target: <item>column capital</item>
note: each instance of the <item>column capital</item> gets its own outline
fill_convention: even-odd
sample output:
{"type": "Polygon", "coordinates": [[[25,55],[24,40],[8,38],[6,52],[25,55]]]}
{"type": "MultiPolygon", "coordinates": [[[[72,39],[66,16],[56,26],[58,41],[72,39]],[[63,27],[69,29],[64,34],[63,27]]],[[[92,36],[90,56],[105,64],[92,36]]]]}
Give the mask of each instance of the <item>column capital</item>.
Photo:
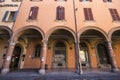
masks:
{"type": "Polygon", "coordinates": [[[42,40],[42,43],[46,43],[47,45],[48,41],[46,40],[42,40]]]}
{"type": "Polygon", "coordinates": [[[11,47],[12,46],[15,46],[16,43],[14,42],[10,42],[11,47]]]}
{"type": "Polygon", "coordinates": [[[112,43],[112,41],[107,41],[107,43],[112,43]]]}

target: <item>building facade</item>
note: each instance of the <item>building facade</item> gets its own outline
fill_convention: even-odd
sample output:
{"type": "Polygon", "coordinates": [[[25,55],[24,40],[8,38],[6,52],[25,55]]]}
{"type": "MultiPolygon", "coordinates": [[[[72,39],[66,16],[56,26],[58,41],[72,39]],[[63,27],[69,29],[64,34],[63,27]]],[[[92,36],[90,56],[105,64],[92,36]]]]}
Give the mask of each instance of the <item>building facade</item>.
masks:
{"type": "Polygon", "coordinates": [[[19,0],[0,0],[0,69],[1,69],[4,62],[5,58],[9,43],[10,37],[11,37],[13,32],[12,33],[13,26],[17,16],[18,11],[21,1],[19,0]]]}
{"type": "MultiPolygon", "coordinates": [[[[6,34],[11,36],[4,40],[9,40],[8,46],[7,48],[5,57],[2,69],[2,73],[6,73],[7,72],[11,69],[40,69],[39,71],[40,73],[44,72],[45,68],[51,69],[56,70],[54,69],[74,70],[78,69],[81,73],[83,68],[84,69],[110,69],[113,71],[117,71],[120,67],[120,60],[119,62],[120,55],[119,51],[120,51],[119,47],[120,45],[120,19],[119,14],[120,16],[120,11],[119,0],[23,0],[21,4],[17,18],[12,28],[10,28],[10,32],[6,30],[8,33],[6,34]]],[[[1,44],[5,45],[5,42],[1,44]]],[[[0,57],[2,57],[2,53],[1,55],[0,57]]],[[[5,49],[0,49],[3,50],[5,49]]]]}

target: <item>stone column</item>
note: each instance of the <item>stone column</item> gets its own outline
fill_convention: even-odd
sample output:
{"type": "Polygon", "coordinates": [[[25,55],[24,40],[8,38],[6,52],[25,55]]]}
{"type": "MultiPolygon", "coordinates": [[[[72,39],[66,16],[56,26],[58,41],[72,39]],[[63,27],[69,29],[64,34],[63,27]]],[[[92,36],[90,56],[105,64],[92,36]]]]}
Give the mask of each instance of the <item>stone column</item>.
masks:
{"type": "Polygon", "coordinates": [[[40,74],[44,75],[45,73],[45,68],[46,58],[47,46],[47,41],[44,40],[42,46],[42,54],[41,63],[41,67],[39,71],[39,75],[40,74]]]}
{"type": "Polygon", "coordinates": [[[111,62],[111,66],[112,70],[110,71],[114,72],[118,71],[117,65],[115,59],[115,57],[112,47],[110,40],[108,43],[107,41],[108,45],[109,54],[111,62]]]}
{"type": "Polygon", "coordinates": [[[6,55],[5,60],[2,66],[2,69],[1,74],[7,74],[9,72],[10,68],[9,68],[12,56],[15,45],[15,43],[11,41],[8,48],[6,55]]]}

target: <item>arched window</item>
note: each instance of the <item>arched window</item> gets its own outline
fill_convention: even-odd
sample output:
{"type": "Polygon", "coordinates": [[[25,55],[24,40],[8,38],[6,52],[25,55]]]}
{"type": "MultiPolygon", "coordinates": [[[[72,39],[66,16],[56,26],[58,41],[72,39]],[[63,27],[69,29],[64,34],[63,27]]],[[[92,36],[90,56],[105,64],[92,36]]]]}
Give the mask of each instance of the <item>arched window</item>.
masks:
{"type": "Polygon", "coordinates": [[[35,6],[33,7],[31,7],[29,14],[29,15],[28,19],[35,20],[37,19],[37,16],[39,7],[35,6]]]}
{"type": "Polygon", "coordinates": [[[65,11],[64,7],[60,6],[58,6],[56,12],[56,20],[65,20],[65,11]]]}
{"type": "Polygon", "coordinates": [[[41,45],[39,44],[35,46],[34,51],[34,58],[40,57],[41,47],[41,45]]]}

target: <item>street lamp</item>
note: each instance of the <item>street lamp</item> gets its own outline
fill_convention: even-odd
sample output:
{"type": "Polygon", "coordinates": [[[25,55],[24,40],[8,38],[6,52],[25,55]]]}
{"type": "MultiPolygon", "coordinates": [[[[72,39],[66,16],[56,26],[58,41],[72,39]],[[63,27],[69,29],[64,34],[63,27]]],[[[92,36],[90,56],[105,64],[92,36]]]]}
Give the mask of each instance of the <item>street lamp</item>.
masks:
{"type": "Polygon", "coordinates": [[[83,74],[81,63],[81,60],[79,54],[79,42],[78,35],[77,30],[78,32],[77,28],[77,24],[76,15],[76,11],[77,9],[75,7],[75,1],[73,0],[73,4],[74,16],[75,27],[75,31],[76,41],[75,50],[77,59],[77,63],[76,67],[77,65],[77,70],[78,74],[83,74]]]}

